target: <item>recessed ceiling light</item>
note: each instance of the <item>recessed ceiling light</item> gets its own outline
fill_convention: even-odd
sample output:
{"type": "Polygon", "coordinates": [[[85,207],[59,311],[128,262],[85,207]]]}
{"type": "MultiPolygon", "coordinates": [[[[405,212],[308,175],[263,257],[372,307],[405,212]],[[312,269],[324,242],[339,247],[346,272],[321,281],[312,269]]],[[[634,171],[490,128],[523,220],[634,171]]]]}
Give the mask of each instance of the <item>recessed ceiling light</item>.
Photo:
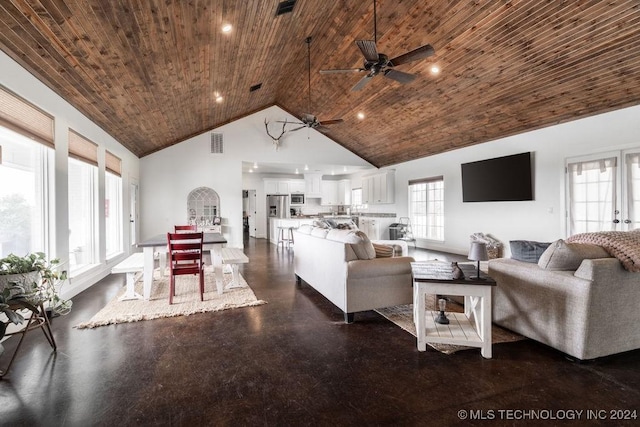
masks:
{"type": "Polygon", "coordinates": [[[310,170],[309,169],[308,165],[306,164],[305,163],[304,170],[306,171],[310,170]]]}
{"type": "Polygon", "coordinates": [[[249,169],[249,173],[253,173],[253,169],[249,169]]]}
{"type": "Polygon", "coordinates": [[[230,24],[224,24],[222,27],[222,31],[223,33],[227,33],[231,32],[232,28],[232,25],[230,24]]]}
{"type": "Polygon", "coordinates": [[[299,174],[299,171],[297,167],[295,170],[295,174],[299,174]]]}
{"type": "Polygon", "coordinates": [[[223,97],[219,95],[217,96],[216,96],[215,100],[218,104],[219,103],[223,102],[223,97]]]}
{"type": "Polygon", "coordinates": [[[357,114],[357,118],[361,120],[363,120],[365,118],[365,114],[362,112],[358,112],[357,114]]]}
{"type": "Polygon", "coordinates": [[[435,75],[439,74],[441,70],[440,69],[437,65],[433,65],[430,69],[430,73],[433,75],[435,75]]]}
{"type": "Polygon", "coordinates": [[[254,162],[253,167],[254,169],[258,169],[258,165],[257,162],[254,162]]]}

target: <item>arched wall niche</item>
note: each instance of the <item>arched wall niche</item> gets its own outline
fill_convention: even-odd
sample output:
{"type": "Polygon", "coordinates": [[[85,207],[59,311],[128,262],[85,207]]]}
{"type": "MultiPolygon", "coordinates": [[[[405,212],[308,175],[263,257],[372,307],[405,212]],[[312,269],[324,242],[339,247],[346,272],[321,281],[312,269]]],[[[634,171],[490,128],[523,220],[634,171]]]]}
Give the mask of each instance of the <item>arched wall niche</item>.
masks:
{"type": "Polygon", "coordinates": [[[195,224],[199,226],[204,226],[213,225],[215,218],[220,217],[220,199],[218,193],[214,190],[208,187],[198,187],[190,192],[187,199],[188,210],[187,217],[190,224],[195,224]]]}

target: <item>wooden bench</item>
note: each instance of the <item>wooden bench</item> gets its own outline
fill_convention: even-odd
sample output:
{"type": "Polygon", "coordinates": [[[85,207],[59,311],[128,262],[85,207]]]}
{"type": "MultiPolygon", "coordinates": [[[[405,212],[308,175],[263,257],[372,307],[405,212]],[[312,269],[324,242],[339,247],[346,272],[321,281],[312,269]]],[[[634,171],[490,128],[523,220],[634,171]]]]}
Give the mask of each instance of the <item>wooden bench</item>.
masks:
{"type": "Polygon", "coordinates": [[[221,249],[221,253],[222,263],[227,265],[231,265],[232,271],[232,281],[224,288],[227,289],[242,287],[245,287],[245,285],[241,284],[239,278],[239,264],[245,263],[249,263],[249,258],[245,255],[242,249],[234,248],[228,248],[226,247],[221,249]]]}
{"type": "Polygon", "coordinates": [[[132,254],[112,268],[111,273],[115,274],[120,273],[126,273],[126,293],[119,298],[120,301],[140,299],[144,299],[143,296],[135,292],[134,286],[136,281],[142,276],[144,268],[144,257],[142,252],[132,254]]]}

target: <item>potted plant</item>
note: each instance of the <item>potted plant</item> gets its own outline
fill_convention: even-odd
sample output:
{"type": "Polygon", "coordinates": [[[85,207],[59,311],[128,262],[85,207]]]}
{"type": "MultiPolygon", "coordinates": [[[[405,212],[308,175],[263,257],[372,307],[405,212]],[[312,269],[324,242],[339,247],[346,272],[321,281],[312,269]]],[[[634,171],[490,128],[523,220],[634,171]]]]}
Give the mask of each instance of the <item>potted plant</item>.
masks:
{"type": "Polygon", "coordinates": [[[8,323],[21,324],[25,318],[18,312],[25,308],[36,312],[41,303],[49,313],[48,317],[67,314],[71,311],[72,301],[62,299],[59,294],[61,286],[67,278],[67,272],[58,270],[61,262],[57,259],[47,260],[43,252],[35,252],[22,257],[12,254],[0,260],[0,312],[6,315],[7,321],[0,320],[0,339],[4,336],[8,323]]]}

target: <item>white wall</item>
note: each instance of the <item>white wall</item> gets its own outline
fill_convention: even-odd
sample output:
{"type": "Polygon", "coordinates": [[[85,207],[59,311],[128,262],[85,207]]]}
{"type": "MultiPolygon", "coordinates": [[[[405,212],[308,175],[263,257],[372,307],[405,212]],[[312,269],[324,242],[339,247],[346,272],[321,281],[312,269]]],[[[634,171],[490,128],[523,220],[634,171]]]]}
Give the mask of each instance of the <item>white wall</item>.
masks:
{"type": "Polygon", "coordinates": [[[468,252],[470,234],[477,232],[490,233],[505,243],[507,250],[509,240],[525,240],[552,241],[566,236],[564,188],[564,164],[566,158],[618,149],[640,146],[640,106],[635,106],[490,142],[396,165],[396,206],[398,215],[407,216],[407,193],[408,181],[412,179],[443,175],[445,185],[445,241],[441,244],[420,242],[419,245],[434,249],[464,254],[468,252]],[[461,163],[514,154],[527,151],[533,152],[534,176],[534,201],[511,202],[462,203],[461,163]]]}
{"type": "Polygon", "coordinates": [[[265,209],[266,202],[262,180],[247,178],[243,184],[242,162],[301,164],[338,164],[350,166],[370,166],[367,162],[337,144],[322,134],[314,130],[287,133],[282,139],[279,149],[275,150],[272,140],[265,132],[264,122],[265,118],[271,122],[271,134],[275,133],[274,121],[281,120],[298,120],[278,107],[274,106],[213,130],[224,135],[224,154],[210,154],[210,132],[203,133],[186,141],[141,158],[141,211],[142,239],[170,230],[173,225],[187,221],[186,206],[188,193],[196,187],[205,186],[214,189],[220,195],[220,214],[223,218],[223,232],[228,242],[228,246],[243,247],[242,232],[242,190],[254,189],[257,193],[257,209],[265,209]]]}
{"type": "MultiPolygon", "coordinates": [[[[68,129],[71,128],[98,145],[99,167],[99,193],[104,199],[104,153],[105,149],[122,159],[123,197],[122,215],[123,219],[123,236],[124,254],[128,254],[130,249],[129,228],[129,184],[131,179],[137,179],[139,172],[139,159],[97,125],[42,83],[4,53],[0,51],[0,84],[37,106],[54,117],[54,133],[56,148],[53,190],[54,195],[50,213],[52,220],[52,224],[50,248],[47,255],[51,258],[59,258],[63,264],[69,260],[68,222],[68,129]]],[[[104,257],[104,247],[105,243],[104,227],[101,227],[99,234],[100,250],[102,258],[100,264],[91,270],[70,280],[62,289],[62,296],[68,299],[110,273],[111,266],[123,258],[122,256],[107,263],[104,257]]],[[[104,202],[101,202],[98,210],[101,215],[99,222],[104,226],[104,202]]]]}

